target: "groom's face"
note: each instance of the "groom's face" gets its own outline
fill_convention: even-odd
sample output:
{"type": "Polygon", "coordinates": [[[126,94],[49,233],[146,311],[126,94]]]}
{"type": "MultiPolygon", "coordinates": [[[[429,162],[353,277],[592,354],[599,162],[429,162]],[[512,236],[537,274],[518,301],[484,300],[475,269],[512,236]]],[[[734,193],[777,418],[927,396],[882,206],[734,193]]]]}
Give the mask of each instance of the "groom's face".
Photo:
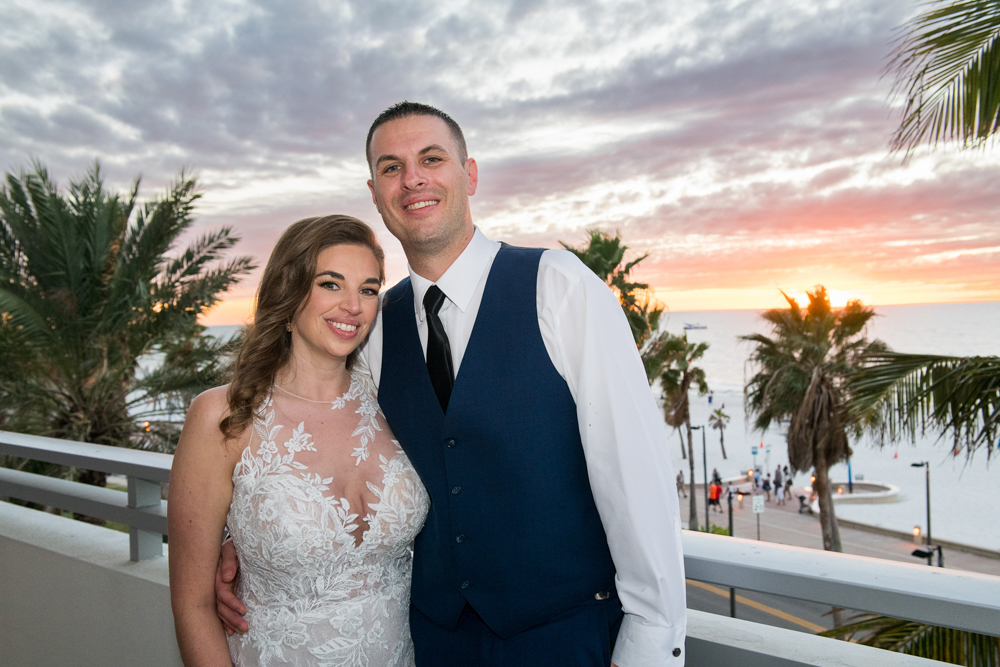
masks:
{"type": "Polygon", "coordinates": [[[372,136],[371,147],[373,179],[368,181],[374,203],[390,232],[399,239],[407,253],[433,254],[447,251],[451,245],[469,238],[473,227],[468,199],[476,190],[478,175],[475,161],[470,158],[462,162],[458,146],[446,124],[436,116],[416,115],[391,121],[378,127],[372,136]]]}

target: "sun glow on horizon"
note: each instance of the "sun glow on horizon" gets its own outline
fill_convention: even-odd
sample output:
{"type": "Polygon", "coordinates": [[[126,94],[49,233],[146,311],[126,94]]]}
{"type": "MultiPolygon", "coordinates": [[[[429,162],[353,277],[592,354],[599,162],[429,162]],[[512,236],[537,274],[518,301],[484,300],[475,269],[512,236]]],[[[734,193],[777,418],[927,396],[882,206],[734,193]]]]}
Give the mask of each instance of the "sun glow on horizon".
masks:
{"type": "MultiPolygon", "coordinates": [[[[732,310],[766,310],[774,308],[788,308],[787,303],[778,289],[760,287],[740,289],[711,288],[707,289],[675,290],[668,288],[654,288],[653,292],[656,298],[666,306],[667,312],[682,312],[732,310]]],[[[970,298],[959,290],[950,289],[946,286],[897,285],[865,291],[834,290],[828,287],[833,308],[841,308],[851,299],[860,299],[863,305],[877,308],[883,306],[952,303],[1000,302],[1000,293],[985,293],[977,298],[970,298]]],[[[807,289],[785,291],[796,300],[802,308],[808,304],[807,289]]]]}
{"type": "MultiPolygon", "coordinates": [[[[865,305],[872,305],[871,292],[849,291],[835,289],[827,287],[827,293],[832,307],[837,308],[842,308],[846,306],[848,302],[858,300],[865,305]]],[[[808,306],[809,298],[807,292],[812,290],[800,289],[784,290],[788,296],[792,298],[802,307],[808,306]]]]}
{"type": "Polygon", "coordinates": [[[206,326],[216,326],[239,325],[250,323],[252,317],[254,299],[250,297],[234,297],[220,302],[207,313],[202,315],[199,319],[199,324],[206,326]]]}

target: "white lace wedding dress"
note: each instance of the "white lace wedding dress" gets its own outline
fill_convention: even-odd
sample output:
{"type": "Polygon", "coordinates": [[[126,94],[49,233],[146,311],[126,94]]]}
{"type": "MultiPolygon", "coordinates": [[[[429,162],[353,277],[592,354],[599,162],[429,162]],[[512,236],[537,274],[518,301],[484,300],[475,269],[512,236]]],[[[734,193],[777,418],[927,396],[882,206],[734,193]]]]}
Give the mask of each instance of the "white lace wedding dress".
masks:
{"type": "Polygon", "coordinates": [[[242,569],[238,596],[246,603],[249,632],[229,638],[230,652],[236,667],[287,665],[319,667],[373,667],[413,665],[408,619],[411,566],[410,544],[425,520],[430,500],[410,462],[391,435],[376,402],[374,387],[366,372],[355,371],[349,391],[334,402],[317,403],[275,388],[255,417],[253,436],[235,469],[233,497],[228,522],[242,569]],[[347,489],[366,489],[359,498],[344,498],[347,489]]]}

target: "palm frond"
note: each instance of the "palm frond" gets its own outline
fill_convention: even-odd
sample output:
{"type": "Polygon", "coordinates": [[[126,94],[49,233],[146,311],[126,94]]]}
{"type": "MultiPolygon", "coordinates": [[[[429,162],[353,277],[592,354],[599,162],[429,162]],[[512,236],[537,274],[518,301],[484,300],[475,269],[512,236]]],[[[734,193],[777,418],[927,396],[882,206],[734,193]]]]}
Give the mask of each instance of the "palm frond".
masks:
{"type": "Polygon", "coordinates": [[[968,455],[981,446],[987,445],[988,457],[1000,430],[1000,357],[952,357],[881,352],[866,355],[866,367],[853,377],[850,384],[851,399],[849,411],[881,442],[897,442],[905,436],[912,439],[929,427],[940,429],[942,436],[950,432],[956,447],[964,446],[968,455]]]}
{"type": "Polygon", "coordinates": [[[630,327],[636,346],[640,349],[649,382],[652,383],[664,364],[658,356],[660,345],[654,339],[657,334],[660,317],[666,307],[652,296],[648,284],[630,280],[630,273],[638,264],[648,257],[648,253],[623,264],[628,247],[622,241],[620,234],[616,232],[614,236],[597,229],[587,231],[587,245],[577,248],[560,241],[561,245],[578,258],[612,289],[618,298],[630,327]]]}
{"type": "Polygon", "coordinates": [[[46,318],[39,314],[36,309],[21,296],[6,288],[0,288],[0,311],[5,317],[5,325],[21,328],[26,335],[48,339],[51,339],[51,330],[46,318]]]}
{"type": "Polygon", "coordinates": [[[874,647],[952,664],[965,665],[972,667],[1000,667],[1000,638],[992,636],[930,625],[867,613],[854,616],[851,623],[818,634],[822,636],[845,639],[874,647]]]}
{"type": "Polygon", "coordinates": [[[893,94],[905,98],[902,121],[891,142],[892,150],[905,150],[907,155],[921,143],[935,144],[945,140],[957,140],[966,146],[981,145],[1000,128],[1000,0],[959,0],[951,2],[930,2],[930,9],[905,25],[886,71],[895,75],[893,94]]]}

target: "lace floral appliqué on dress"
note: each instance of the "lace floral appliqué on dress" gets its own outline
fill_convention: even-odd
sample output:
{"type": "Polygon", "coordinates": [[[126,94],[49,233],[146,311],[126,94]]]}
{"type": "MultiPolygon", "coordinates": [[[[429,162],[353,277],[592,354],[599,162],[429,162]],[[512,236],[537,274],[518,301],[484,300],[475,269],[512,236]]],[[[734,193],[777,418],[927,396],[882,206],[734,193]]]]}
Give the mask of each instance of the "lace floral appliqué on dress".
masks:
{"type": "Polygon", "coordinates": [[[239,596],[247,606],[248,634],[229,638],[230,652],[237,667],[284,665],[327,667],[372,667],[413,665],[408,619],[411,560],[409,545],[424,523],[430,501],[409,460],[393,439],[378,408],[373,384],[368,374],[354,372],[348,393],[332,402],[317,403],[274,389],[255,417],[253,435],[233,473],[234,488],[228,523],[241,564],[239,596]],[[363,479],[369,495],[355,507],[342,494],[347,479],[363,479]]]}

